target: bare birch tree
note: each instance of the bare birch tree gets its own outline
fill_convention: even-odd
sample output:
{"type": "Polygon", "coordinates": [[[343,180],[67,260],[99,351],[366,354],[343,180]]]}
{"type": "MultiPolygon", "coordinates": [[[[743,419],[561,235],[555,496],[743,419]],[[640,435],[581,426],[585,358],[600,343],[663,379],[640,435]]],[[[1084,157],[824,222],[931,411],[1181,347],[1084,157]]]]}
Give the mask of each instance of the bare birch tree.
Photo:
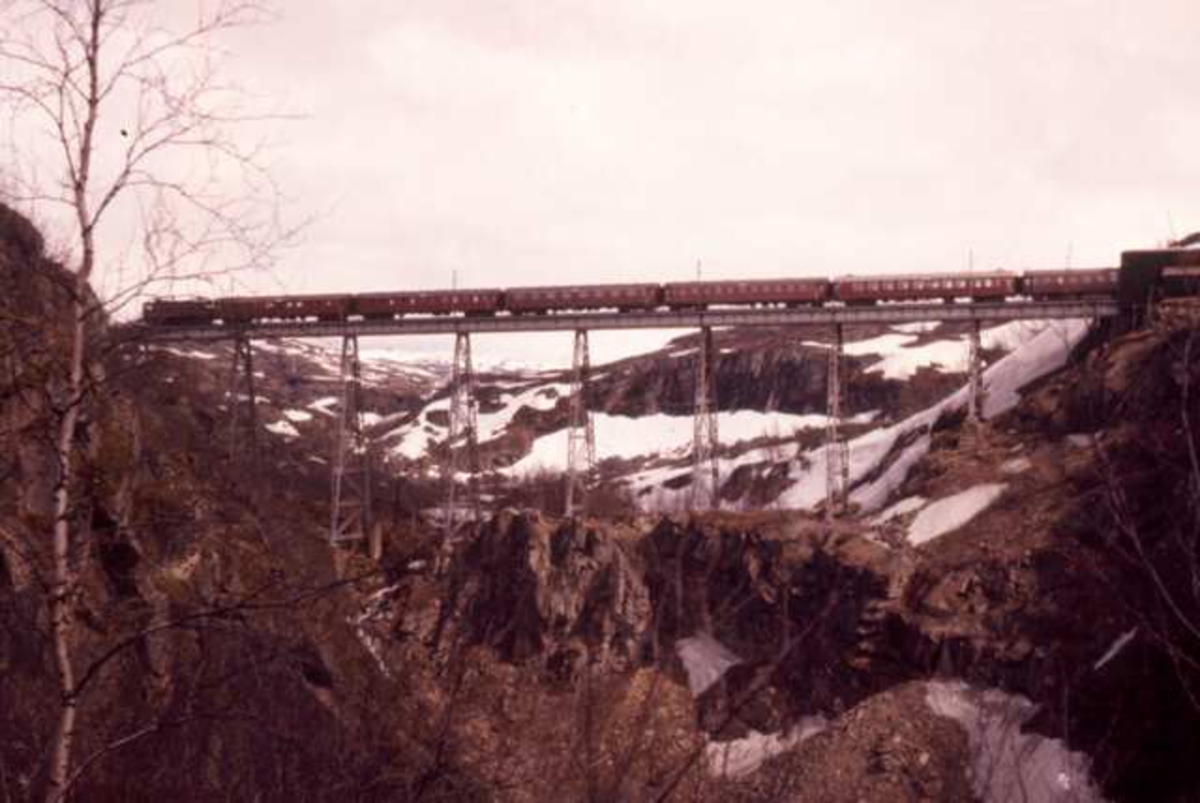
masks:
{"type": "Polygon", "coordinates": [[[266,10],[260,3],[231,0],[195,3],[184,18],[181,5],[137,0],[0,0],[0,103],[11,129],[16,175],[10,179],[14,204],[56,222],[69,223],[72,240],[63,260],[74,275],[65,376],[53,392],[57,481],[53,492],[52,580],[48,603],[61,698],[46,800],[62,800],[74,767],[73,747],[79,713],[73,608],[80,584],[72,559],[80,549],[74,484],[80,459],[77,431],[92,392],[91,369],[99,318],[165,279],[201,279],[239,269],[264,266],[288,234],[278,223],[278,193],[261,164],[257,145],[245,148],[234,131],[261,118],[242,113],[238,88],[223,82],[215,66],[221,59],[213,41],[226,32],[266,20],[266,10]],[[92,287],[104,280],[104,297],[93,294],[92,287]]]}

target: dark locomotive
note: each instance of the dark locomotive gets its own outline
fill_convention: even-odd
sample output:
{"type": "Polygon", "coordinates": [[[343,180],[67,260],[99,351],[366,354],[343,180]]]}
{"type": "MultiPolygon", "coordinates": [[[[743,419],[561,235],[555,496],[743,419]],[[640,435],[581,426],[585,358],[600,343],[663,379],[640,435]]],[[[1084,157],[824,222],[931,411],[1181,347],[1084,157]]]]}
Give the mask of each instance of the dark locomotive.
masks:
{"type": "MultiPolygon", "coordinates": [[[[955,274],[891,275],[829,279],[784,279],[550,286],[381,293],[153,300],[145,305],[144,320],[152,325],[230,325],[276,321],[392,320],[408,316],[490,316],[602,311],[703,310],[712,307],[795,307],[834,304],[852,306],[910,302],[1002,301],[1018,296],[1040,301],[1124,298],[1131,273],[1129,257],[1144,252],[1127,252],[1122,269],[1113,268],[955,274]]],[[[1165,267],[1158,263],[1139,274],[1138,299],[1151,292],[1161,295],[1190,295],[1200,292],[1200,252],[1176,252],[1165,267]]]]}

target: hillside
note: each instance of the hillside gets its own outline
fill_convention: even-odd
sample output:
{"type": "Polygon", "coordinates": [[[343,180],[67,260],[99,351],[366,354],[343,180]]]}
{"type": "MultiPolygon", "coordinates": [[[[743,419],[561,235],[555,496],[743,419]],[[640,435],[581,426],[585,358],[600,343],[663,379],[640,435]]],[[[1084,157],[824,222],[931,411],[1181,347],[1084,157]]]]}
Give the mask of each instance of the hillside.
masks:
{"type": "MultiPolygon", "coordinates": [[[[195,344],[96,353],[99,385],[91,408],[74,525],[76,647],[84,672],[77,799],[503,800],[988,800],[1190,800],[1200,794],[1200,776],[1185,746],[1200,740],[1200,593],[1196,589],[1200,501],[1193,381],[1200,379],[1196,319],[1179,310],[1147,329],[1109,340],[1081,325],[989,329],[986,423],[975,427],[963,417],[965,333],[944,326],[858,332],[849,347],[853,513],[829,527],[820,514],[825,355],[820,332],[720,331],[717,341],[724,511],[690,514],[676,476],[687,475],[694,340],[597,367],[591,392],[606,500],[579,523],[561,520],[553,491],[565,451],[568,376],[560,368],[487,366],[480,371],[481,431],[491,515],[447,541],[430,514],[442,503],[447,365],[382,347],[366,350],[367,406],[379,470],[374,490],[386,549],[380,562],[328,545],[330,441],[336,408],[336,355],[326,344],[257,343],[260,432],[229,454],[229,349],[195,344]]],[[[0,217],[7,370],[0,391],[5,441],[0,523],[0,785],[8,800],[39,796],[57,707],[55,658],[47,643],[46,495],[56,479],[45,436],[55,412],[37,400],[59,371],[62,270],[46,258],[36,232],[17,218],[0,217]]]]}

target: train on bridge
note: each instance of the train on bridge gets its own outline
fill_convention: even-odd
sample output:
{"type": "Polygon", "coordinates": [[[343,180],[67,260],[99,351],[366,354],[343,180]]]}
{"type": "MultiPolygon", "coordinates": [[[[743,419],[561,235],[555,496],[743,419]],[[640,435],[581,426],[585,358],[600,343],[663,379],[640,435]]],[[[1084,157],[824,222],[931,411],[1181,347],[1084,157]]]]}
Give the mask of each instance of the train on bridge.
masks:
{"type": "MultiPolygon", "coordinates": [[[[152,300],[144,307],[144,322],[158,326],[233,326],[257,323],[300,321],[387,321],[413,316],[449,316],[544,315],[579,312],[699,311],[713,308],[858,306],[910,302],[1001,302],[1014,298],[1048,301],[1111,299],[1118,297],[1120,269],[1114,268],[1089,269],[973,272],[968,273],[850,276],[833,279],[803,278],[576,285],[475,289],[460,289],[353,294],[262,296],[152,300]]],[[[1194,263],[1169,267],[1154,277],[1163,296],[1200,293],[1200,253],[1194,263]]]]}

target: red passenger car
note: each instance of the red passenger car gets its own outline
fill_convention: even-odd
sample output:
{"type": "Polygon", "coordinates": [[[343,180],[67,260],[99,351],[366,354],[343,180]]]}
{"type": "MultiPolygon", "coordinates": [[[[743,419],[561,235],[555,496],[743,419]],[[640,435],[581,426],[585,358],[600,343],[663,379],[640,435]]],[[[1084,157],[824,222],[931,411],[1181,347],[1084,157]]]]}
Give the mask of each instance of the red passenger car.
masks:
{"type": "Polygon", "coordinates": [[[308,320],[331,321],[343,320],[350,314],[350,297],[343,295],[330,295],[326,294],[267,298],[262,299],[263,305],[257,318],[261,320],[308,320]]]}
{"type": "Polygon", "coordinates": [[[829,298],[829,280],[821,279],[769,279],[768,280],[704,281],[671,283],[664,286],[664,304],[673,309],[692,309],[723,305],[756,305],[779,304],[789,306],[820,304],[829,298]]]}
{"type": "Polygon", "coordinates": [[[849,305],[869,304],[887,301],[917,301],[942,300],[950,302],[958,298],[968,298],[972,300],[1000,300],[1019,293],[1018,276],[998,271],[986,273],[897,275],[870,277],[843,277],[833,281],[832,297],[849,305]]]}
{"type": "Polygon", "coordinates": [[[656,284],[615,284],[611,285],[588,285],[574,286],[509,288],[505,295],[505,306],[512,314],[544,313],[556,311],[614,309],[622,311],[652,309],[660,305],[661,287],[656,284]]]}
{"type": "Polygon", "coordinates": [[[368,319],[388,319],[412,314],[427,315],[465,314],[470,316],[491,315],[501,308],[503,293],[500,289],[465,289],[461,290],[439,290],[396,293],[363,294],[355,296],[354,312],[368,319]]]}
{"type": "Polygon", "coordinates": [[[1039,271],[1026,271],[1022,279],[1023,293],[1036,300],[1051,300],[1067,298],[1101,297],[1112,297],[1116,294],[1118,283],[1118,269],[1112,268],[1096,269],[1049,270],[1039,271]]]}
{"type": "Polygon", "coordinates": [[[232,297],[216,299],[213,303],[213,316],[227,323],[308,320],[330,321],[343,320],[349,313],[349,295],[307,295],[303,296],[261,297],[232,297]]]}

